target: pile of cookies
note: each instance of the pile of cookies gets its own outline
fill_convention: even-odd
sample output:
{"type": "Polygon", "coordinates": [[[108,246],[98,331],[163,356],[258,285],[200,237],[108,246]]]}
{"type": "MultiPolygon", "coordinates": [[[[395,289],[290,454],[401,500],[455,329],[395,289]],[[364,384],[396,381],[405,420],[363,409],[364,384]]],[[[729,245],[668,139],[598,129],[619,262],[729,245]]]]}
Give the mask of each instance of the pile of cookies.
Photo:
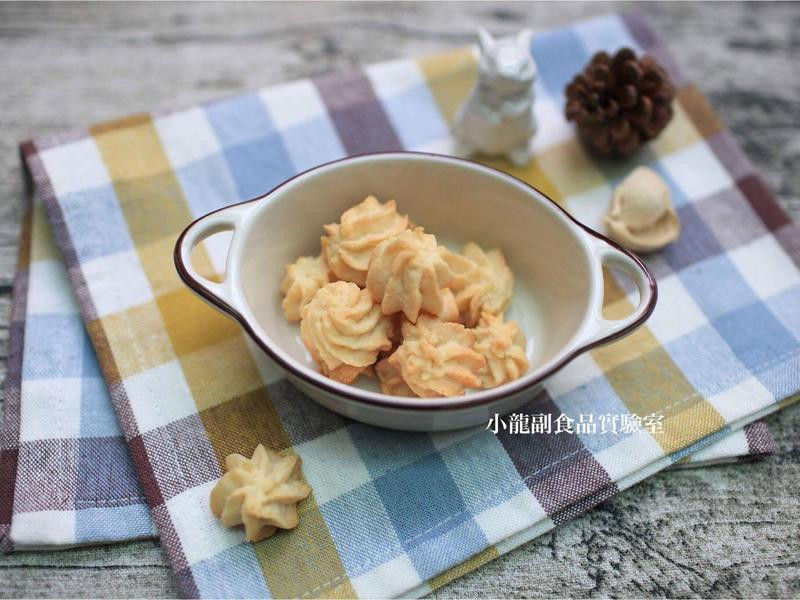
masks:
{"type": "Polygon", "coordinates": [[[320,257],[302,257],[286,267],[286,275],[281,285],[283,313],[290,322],[300,321],[301,338],[324,375],[341,382],[351,383],[361,374],[378,376],[384,394],[426,397],[462,395],[468,389],[492,388],[522,376],[528,370],[524,337],[515,321],[503,321],[513,293],[513,276],[500,249],[487,251],[470,242],[458,254],[438,244],[435,236],[412,224],[407,215],[398,213],[394,199],[382,204],[371,196],[343,213],[338,223],[325,225],[320,257]]]}

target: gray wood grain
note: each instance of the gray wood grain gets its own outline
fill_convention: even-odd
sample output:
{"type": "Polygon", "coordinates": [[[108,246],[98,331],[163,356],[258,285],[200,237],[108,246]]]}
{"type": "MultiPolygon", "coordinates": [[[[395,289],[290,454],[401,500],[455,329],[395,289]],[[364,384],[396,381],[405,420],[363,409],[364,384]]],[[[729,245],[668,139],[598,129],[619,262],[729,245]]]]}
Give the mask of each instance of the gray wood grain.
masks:
{"type": "MultiPolygon", "coordinates": [[[[425,54],[470,41],[477,24],[501,34],[525,26],[542,29],[633,5],[579,3],[518,3],[134,4],[0,4],[0,378],[4,378],[10,289],[14,268],[22,192],[16,145],[18,140],[158,106],[181,106],[294,78],[396,57],[425,54]]],[[[439,590],[434,596],[561,597],[701,596],[706,597],[800,597],[800,498],[796,483],[800,478],[800,411],[791,409],[768,420],[780,448],[776,457],[750,464],[661,473],[577,519],[439,590]]],[[[796,219],[800,214],[800,78],[796,64],[800,47],[800,11],[797,4],[637,4],[667,41],[689,77],[700,84],[779,199],[796,219]]],[[[0,558],[0,597],[170,597],[176,595],[171,573],[157,541],[139,542],[58,552],[20,553],[0,558]]]]}

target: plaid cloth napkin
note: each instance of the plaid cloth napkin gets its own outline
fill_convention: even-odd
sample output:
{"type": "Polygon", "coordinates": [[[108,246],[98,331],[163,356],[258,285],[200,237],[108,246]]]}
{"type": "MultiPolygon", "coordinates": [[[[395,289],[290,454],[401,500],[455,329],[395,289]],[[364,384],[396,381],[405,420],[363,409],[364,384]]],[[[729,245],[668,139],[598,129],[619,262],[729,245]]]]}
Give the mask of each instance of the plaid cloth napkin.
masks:
{"type": "MultiPolygon", "coordinates": [[[[25,213],[20,241],[19,264],[12,307],[12,326],[4,418],[4,436],[0,451],[0,550],[50,549],[77,545],[105,543],[157,536],[157,532],[136,474],[93,348],[89,340],[43,207],[37,198],[25,213]]],[[[772,439],[764,423],[757,421],[684,458],[672,467],[699,466],[750,458],[775,451],[772,439]]]]}
{"type": "MultiPolygon", "coordinates": [[[[4,418],[4,436],[0,451],[0,550],[21,550],[104,543],[156,536],[157,532],[139,483],[93,348],[89,340],[42,205],[37,198],[25,213],[20,241],[19,264],[12,307],[12,326],[4,418]]],[[[671,467],[699,466],[745,459],[775,451],[772,439],[764,423],[757,421],[693,453],[671,467]]]]}
{"type": "Polygon", "coordinates": [[[3,442],[0,448],[0,549],[33,549],[151,537],[158,535],[137,478],[92,345],[88,337],[42,205],[38,201],[27,208],[20,241],[19,266],[14,286],[8,371],[5,387],[3,442]]]}
{"type": "MultiPolygon", "coordinates": [[[[619,343],[592,351],[558,374],[525,410],[550,415],[663,414],[663,431],[652,434],[642,430],[608,435],[493,435],[482,428],[436,435],[399,433],[367,427],[330,414],[295,391],[229,321],[212,311],[180,285],[171,267],[171,248],[178,233],[195,215],[257,195],[301,169],[352,152],[405,148],[448,151],[447,123],[474,80],[475,62],[469,51],[379,65],[360,72],[298,82],[180,112],[136,116],[76,133],[37,139],[24,147],[26,162],[49,213],[64,261],[141,483],[183,593],[192,596],[244,596],[420,595],[577,515],[602,500],[796,398],[800,383],[800,325],[796,309],[800,284],[798,232],[771,197],[697,90],[684,82],[667,53],[637,16],[594,20],[538,36],[532,46],[541,70],[536,97],[541,129],[535,140],[536,157],[525,170],[498,165],[531,182],[591,224],[606,207],[612,186],[635,164],[650,164],[669,180],[685,229],[680,241],[649,261],[660,280],[661,301],[648,326],[619,343]],[[627,163],[592,163],[560,115],[562,86],[595,49],[630,45],[657,55],[681,85],[675,120],[650,148],[627,163]],[[231,451],[249,453],[258,441],[300,453],[314,495],[302,504],[300,527],[254,545],[242,542],[241,532],[225,530],[209,513],[207,501],[223,457],[231,451]]],[[[630,304],[623,288],[610,279],[608,311],[622,311],[630,304]]],[[[221,268],[220,251],[208,246],[198,256],[209,272],[221,268]]]]}

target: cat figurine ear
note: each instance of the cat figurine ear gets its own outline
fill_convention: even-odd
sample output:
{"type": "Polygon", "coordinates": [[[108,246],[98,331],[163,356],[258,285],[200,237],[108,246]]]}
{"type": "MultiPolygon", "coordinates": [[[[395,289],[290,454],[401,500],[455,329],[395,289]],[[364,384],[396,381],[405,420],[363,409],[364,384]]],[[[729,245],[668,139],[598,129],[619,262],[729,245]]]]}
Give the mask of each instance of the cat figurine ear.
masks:
{"type": "Polygon", "coordinates": [[[496,42],[494,38],[487,30],[483,28],[479,28],[478,31],[479,45],[481,50],[481,54],[485,56],[490,54],[493,50],[495,48],[496,42]]]}
{"type": "Polygon", "coordinates": [[[517,35],[517,42],[519,46],[529,51],[532,39],[534,34],[532,30],[527,28],[520,31],[517,35]]]}
{"type": "Polygon", "coordinates": [[[531,57],[531,58],[534,79],[538,73],[538,67],[532,54],[532,43],[534,36],[533,30],[529,29],[524,29],[517,34],[516,41],[518,48],[525,54],[531,57]]]}

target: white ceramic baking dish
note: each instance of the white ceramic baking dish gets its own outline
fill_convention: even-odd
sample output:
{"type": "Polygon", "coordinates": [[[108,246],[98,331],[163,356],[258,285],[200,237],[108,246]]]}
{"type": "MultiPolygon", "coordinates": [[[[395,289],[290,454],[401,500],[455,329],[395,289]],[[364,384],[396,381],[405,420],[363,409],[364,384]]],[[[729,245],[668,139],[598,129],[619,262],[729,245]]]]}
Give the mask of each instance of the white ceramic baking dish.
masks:
{"type": "Polygon", "coordinates": [[[637,257],[572,218],[545,195],[514,177],[471,161],[432,154],[397,152],[357,156],[322,165],[294,177],[263,196],[210,213],[189,225],[175,245],[175,263],[182,280],[204,299],[239,322],[260,348],[282,367],[293,384],[323,406],[357,420],[389,428],[426,431],[455,429],[487,422],[492,414],[510,412],[534,396],[547,378],[583,351],[625,336],[643,323],[653,311],[657,296],[655,280],[637,257]],[[302,255],[318,255],[322,225],[337,221],[342,212],[371,194],[383,201],[395,198],[399,209],[454,250],[468,241],[502,249],[515,276],[515,292],[507,318],[518,321],[526,337],[530,369],[522,378],[493,389],[471,392],[459,397],[426,399],[382,395],[374,381],[362,376],[353,386],[336,382],[319,373],[299,337],[299,326],[284,319],[279,288],[285,265],[302,255]],[[629,317],[613,321],[603,318],[603,264],[621,269],[631,277],[639,291],[638,305],[629,317]],[[220,284],[204,278],[191,266],[191,250],[209,235],[232,230],[224,280],[220,284]]]}

